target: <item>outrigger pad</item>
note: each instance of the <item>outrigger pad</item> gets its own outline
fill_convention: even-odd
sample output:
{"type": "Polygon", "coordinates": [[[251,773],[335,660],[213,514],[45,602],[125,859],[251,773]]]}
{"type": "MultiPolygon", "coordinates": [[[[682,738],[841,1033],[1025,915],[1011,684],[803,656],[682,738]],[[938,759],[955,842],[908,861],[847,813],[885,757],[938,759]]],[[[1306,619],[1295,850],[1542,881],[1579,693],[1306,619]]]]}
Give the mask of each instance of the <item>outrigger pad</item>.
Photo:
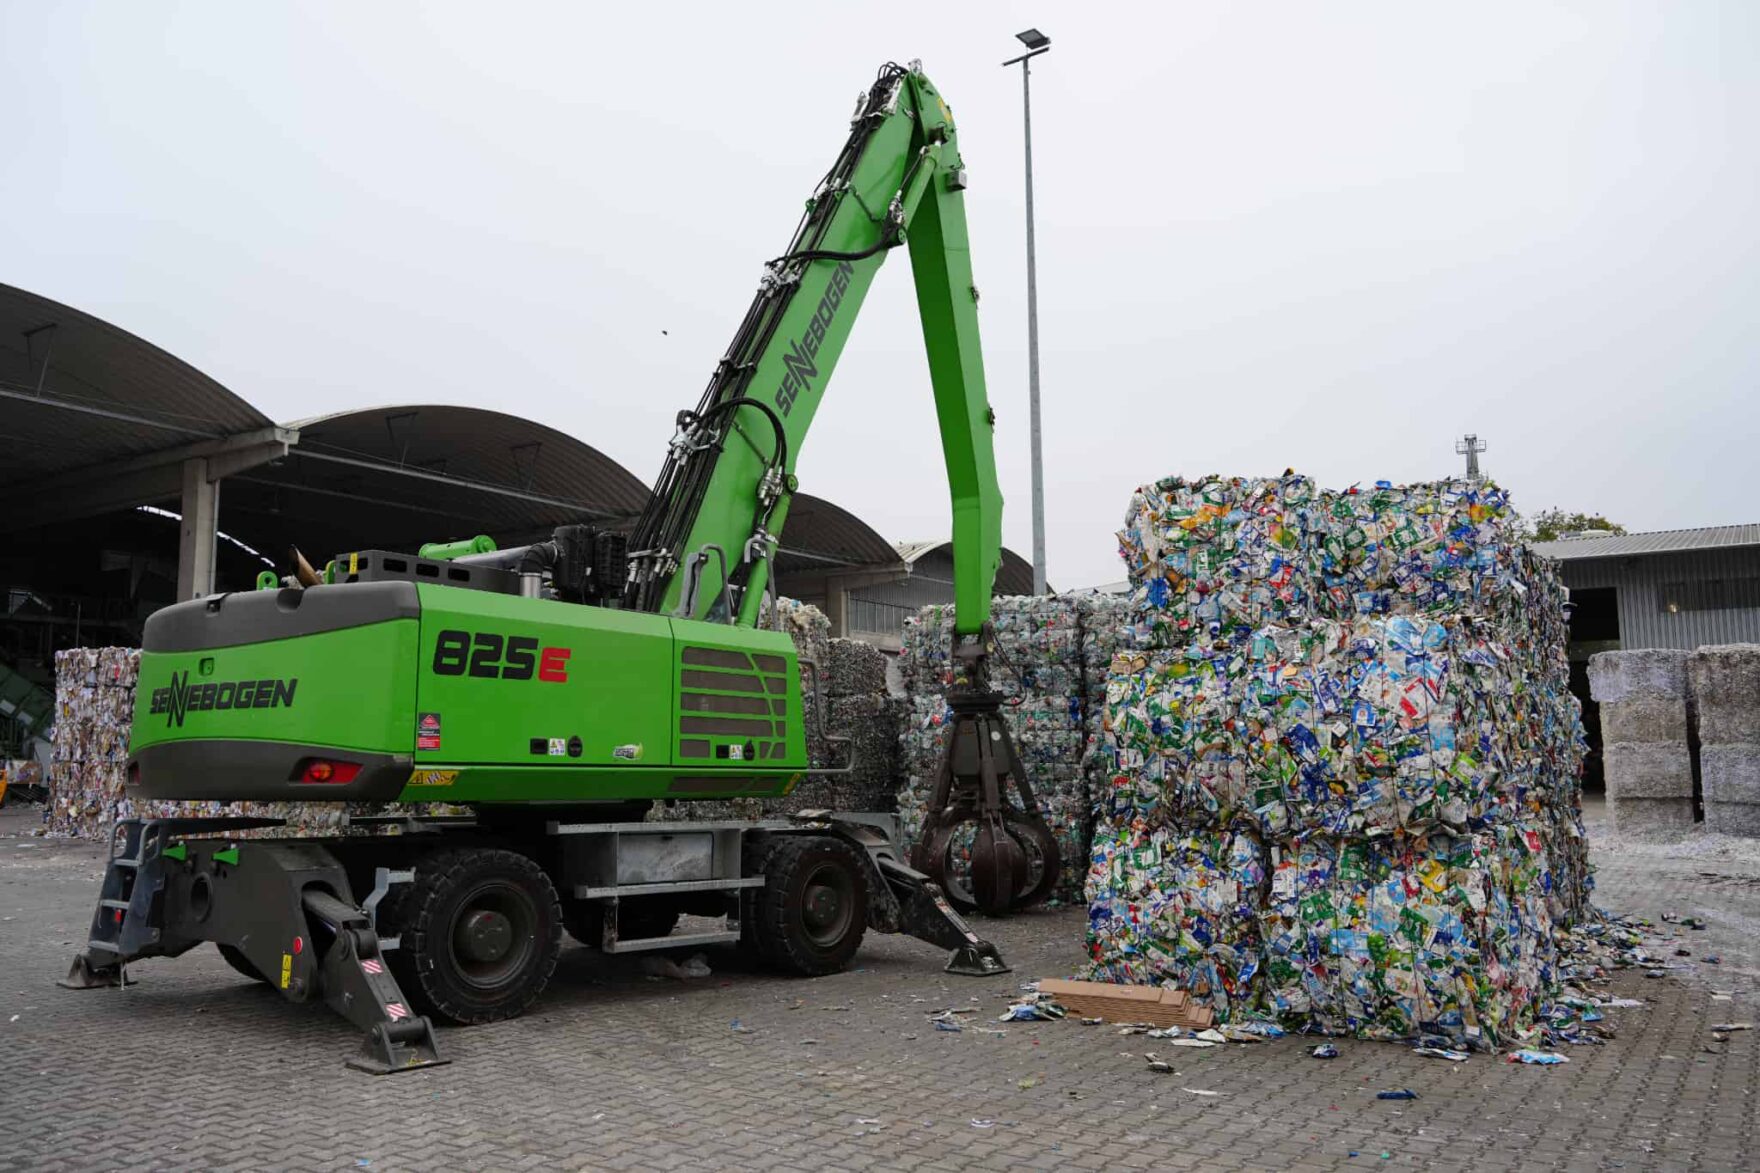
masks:
{"type": "Polygon", "coordinates": [[[136,984],[133,980],[127,978],[120,963],[113,963],[106,965],[92,966],[89,953],[81,953],[75,957],[66,976],[55,983],[63,988],[76,989],[114,988],[136,984]]]}
{"type": "Polygon", "coordinates": [[[448,1064],[451,1060],[440,1057],[432,1025],[426,1016],[376,1024],[368,1033],[357,1055],[346,1063],[350,1068],[378,1075],[448,1064]]]}
{"type": "Polygon", "coordinates": [[[944,972],[970,976],[987,976],[1011,972],[1011,967],[1007,965],[994,945],[987,941],[978,941],[962,945],[954,951],[944,972]]]}

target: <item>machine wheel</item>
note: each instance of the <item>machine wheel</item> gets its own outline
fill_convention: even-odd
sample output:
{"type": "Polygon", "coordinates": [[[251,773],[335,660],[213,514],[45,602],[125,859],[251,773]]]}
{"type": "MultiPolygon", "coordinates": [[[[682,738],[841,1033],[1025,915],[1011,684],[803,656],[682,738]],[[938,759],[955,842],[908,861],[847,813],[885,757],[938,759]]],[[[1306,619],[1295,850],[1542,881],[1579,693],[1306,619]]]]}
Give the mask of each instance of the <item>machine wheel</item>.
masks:
{"type": "MultiPolygon", "coordinates": [[[[739,891],[741,937],[737,947],[740,954],[750,963],[763,963],[766,959],[757,928],[764,905],[764,888],[746,888],[739,891]]],[[[743,874],[747,876],[767,875],[770,855],[782,839],[765,836],[747,836],[744,844],[743,874]]]]}
{"type": "MultiPolygon", "coordinates": [[[[680,916],[680,910],[668,901],[653,897],[633,897],[620,901],[619,919],[620,937],[630,939],[663,937],[671,934],[680,916]]],[[[596,949],[603,947],[603,903],[596,901],[570,900],[563,905],[563,923],[569,935],[580,944],[596,949]]]]}
{"type": "Polygon", "coordinates": [[[765,886],[758,893],[751,931],[762,958],[773,964],[801,975],[818,976],[840,971],[854,955],[866,931],[868,910],[868,878],[865,864],[851,844],[828,836],[778,836],[764,859],[765,886]]]}
{"type": "Polygon", "coordinates": [[[405,993],[425,1012],[458,1024],[479,1024],[517,1017],[542,993],[556,966],[560,951],[563,916],[553,884],[536,862],[519,853],[498,849],[479,848],[440,852],[419,862],[415,880],[402,891],[394,917],[402,945],[385,956],[405,993]]]}
{"type": "Polygon", "coordinates": [[[242,951],[235,946],[223,943],[216,943],[218,951],[230,967],[240,974],[256,982],[268,984],[268,979],[259,972],[242,951]]]}

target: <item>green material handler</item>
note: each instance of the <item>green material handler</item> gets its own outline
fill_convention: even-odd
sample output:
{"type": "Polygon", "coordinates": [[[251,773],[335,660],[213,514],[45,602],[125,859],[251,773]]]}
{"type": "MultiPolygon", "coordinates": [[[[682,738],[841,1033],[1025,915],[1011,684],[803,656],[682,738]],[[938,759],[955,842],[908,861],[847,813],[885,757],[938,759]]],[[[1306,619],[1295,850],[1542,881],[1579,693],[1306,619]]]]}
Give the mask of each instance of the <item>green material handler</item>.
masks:
{"type": "Polygon", "coordinates": [[[1000,554],[1000,509],[963,202],[966,178],[950,109],[918,67],[886,66],[860,100],[846,146],[812,196],[788,250],[767,265],[757,295],[696,408],[681,413],[649,506],[631,530],[562,525],[547,540],[504,550],[486,536],[429,544],[417,554],[358,550],[253,592],[212,596],[160,610],[146,626],[126,788],[132,799],[455,804],[474,813],[456,818],[352,818],[349,833],[322,839],[241,839],[273,819],[130,819],[118,824],[93,930],[66,984],[117,985],[128,962],[214,942],[234,967],[297,1001],[324,1000],[370,1032],[356,1066],[384,1072],[440,1062],[429,1019],[481,1023],[517,1015],[540,994],[555,967],[563,931],[608,953],[736,941],[770,963],[808,975],[842,968],[868,928],[907,932],[954,950],[954,972],[1003,973],[996,949],[976,937],[948,903],[1000,912],[1040,900],[1055,881],[1058,858],[984,676],[990,599],[1000,554]],[[900,858],[892,816],[815,811],[768,823],[645,821],[653,801],[786,795],[809,773],[800,662],[788,637],[757,626],[809,426],[868,289],[887,252],[903,245],[910,253],[952,499],[961,685],[949,693],[955,728],[913,867],[900,858]],[[674,932],[681,915],[720,918],[712,930],[674,932]]]}

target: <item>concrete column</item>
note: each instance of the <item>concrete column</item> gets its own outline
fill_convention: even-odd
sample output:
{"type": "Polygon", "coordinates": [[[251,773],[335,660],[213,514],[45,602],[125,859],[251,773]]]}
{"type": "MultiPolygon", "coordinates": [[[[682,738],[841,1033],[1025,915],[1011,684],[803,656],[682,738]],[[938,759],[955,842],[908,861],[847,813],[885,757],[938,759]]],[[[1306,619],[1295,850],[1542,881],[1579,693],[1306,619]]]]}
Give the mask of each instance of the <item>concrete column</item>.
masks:
{"type": "Polygon", "coordinates": [[[1707,831],[1760,838],[1760,644],[1701,647],[1694,655],[1689,669],[1698,712],[1701,770],[1707,831]]]}
{"type": "Polygon", "coordinates": [[[849,585],[835,577],[826,577],[825,613],[830,623],[830,634],[835,638],[844,638],[849,635],[848,618],[849,585]]]}
{"type": "Polygon", "coordinates": [[[1589,660],[1591,695],[1599,702],[1608,800],[1616,831],[1621,835],[1651,839],[1677,839],[1693,827],[1693,778],[1689,736],[1687,669],[1690,652],[1670,649],[1647,649],[1599,653],[1589,660]]]}
{"type": "Polygon", "coordinates": [[[218,516],[219,482],[209,479],[209,464],[204,456],[184,461],[182,472],[181,520],[177,592],[178,602],[211,595],[214,590],[218,516]]]}

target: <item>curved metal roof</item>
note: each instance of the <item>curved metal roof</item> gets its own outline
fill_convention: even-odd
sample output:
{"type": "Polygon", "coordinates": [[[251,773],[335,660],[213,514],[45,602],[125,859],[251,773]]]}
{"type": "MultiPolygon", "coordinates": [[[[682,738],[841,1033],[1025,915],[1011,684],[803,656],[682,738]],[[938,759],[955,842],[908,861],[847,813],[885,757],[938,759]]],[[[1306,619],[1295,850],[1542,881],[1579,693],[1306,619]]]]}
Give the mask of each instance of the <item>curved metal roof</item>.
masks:
{"type": "MultiPolygon", "coordinates": [[[[1005,545],[1001,551],[1001,560],[998,570],[994,593],[999,596],[1023,596],[1033,594],[1033,574],[1032,565],[1005,545]]],[[[901,561],[913,565],[926,555],[952,545],[951,539],[893,543],[893,547],[901,561]]],[[[1048,584],[1047,590],[1056,593],[1048,584]]]]}
{"type": "MultiPolygon", "coordinates": [[[[298,422],[299,441],[278,464],[246,471],[225,481],[221,506],[225,528],[278,557],[292,544],[319,559],[352,549],[379,547],[411,549],[422,542],[489,534],[504,546],[545,537],[556,524],[589,521],[618,529],[631,523],[649,499],[649,488],[612,458],[569,434],[519,416],[482,408],[444,405],[399,405],[339,413],[298,422]]],[[[852,514],[821,498],[797,493],[784,529],[778,564],[781,571],[897,563],[892,545],[852,514]]]]}
{"type": "Polygon", "coordinates": [[[128,458],[271,427],[271,420],[212,378],[143,339],[80,310],[12,286],[0,285],[0,484],[27,483],[128,458]]]}
{"type": "Polygon", "coordinates": [[[279,552],[292,543],[319,557],[366,547],[410,548],[419,543],[489,533],[506,545],[540,536],[559,524],[584,520],[619,525],[641,511],[649,490],[618,463],[574,437],[529,419],[490,409],[447,405],[394,405],[339,413],[298,422],[299,442],[278,465],[252,470],[226,480],[221,507],[226,525],[279,552]]]}
{"type": "Polygon", "coordinates": [[[826,500],[809,494],[797,493],[793,498],[784,527],[777,563],[783,572],[793,569],[808,571],[839,565],[854,566],[892,565],[900,561],[893,546],[857,516],[826,500]]]}

